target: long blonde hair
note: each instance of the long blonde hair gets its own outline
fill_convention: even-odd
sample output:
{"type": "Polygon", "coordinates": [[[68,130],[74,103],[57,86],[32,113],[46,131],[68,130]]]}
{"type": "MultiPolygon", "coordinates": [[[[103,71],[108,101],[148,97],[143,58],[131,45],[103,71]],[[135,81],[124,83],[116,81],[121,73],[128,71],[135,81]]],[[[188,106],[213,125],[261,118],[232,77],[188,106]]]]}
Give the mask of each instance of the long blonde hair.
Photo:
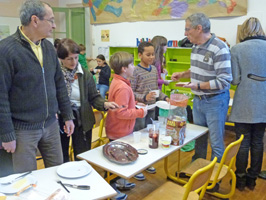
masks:
{"type": "Polygon", "coordinates": [[[265,36],[265,34],[263,30],[260,22],[257,18],[253,17],[252,17],[248,19],[241,25],[240,30],[239,37],[240,41],[242,41],[249,37],[260,36],[265,36]]]}

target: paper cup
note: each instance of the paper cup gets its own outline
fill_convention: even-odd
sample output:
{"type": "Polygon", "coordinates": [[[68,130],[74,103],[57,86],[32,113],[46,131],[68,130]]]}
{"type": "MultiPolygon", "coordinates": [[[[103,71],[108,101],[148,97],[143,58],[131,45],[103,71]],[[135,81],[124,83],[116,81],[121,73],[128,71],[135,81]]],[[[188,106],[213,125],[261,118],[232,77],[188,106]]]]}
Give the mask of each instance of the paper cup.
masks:
{"type": "Polygon", "coordinates": [[[139,143],[141,139],[141,132],[137,131],[138,132],[133,132],[134,139],[134,143],[139,143]]]}
{"type": "Polygon", "coordinates": [[[162,138],[162,145],[163,149],[167,149],[170,148],[171,140],[172,140],[171,136],[166,136],[162,138]]]}
{"type": "Polygon", "coordinates": [[[97,69],[94,69],[94,73],[97,73],[97,69]]]}

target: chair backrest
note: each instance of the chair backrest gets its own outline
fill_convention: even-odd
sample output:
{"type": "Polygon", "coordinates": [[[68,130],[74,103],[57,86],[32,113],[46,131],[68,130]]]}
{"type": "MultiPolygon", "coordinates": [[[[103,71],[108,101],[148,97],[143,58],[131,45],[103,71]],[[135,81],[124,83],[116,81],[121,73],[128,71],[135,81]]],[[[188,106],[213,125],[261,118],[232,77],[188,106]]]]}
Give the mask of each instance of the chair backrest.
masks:
{"type": "Polygon", "coordinates": [[[206,189],[215,165],[217,161],[217,157],[215,157],[212,162],[208,165],[198,170],[194,173],[193,173],[188,182],[184,187],[186,188],[186,191],[183,197],[183,200],[187,199],[191,191],[194,191],[198,193],[201,192],[200,195],[201,198],[200,199],[202,198],[206,191],[206,189]]]}
{"type": "Polygon", "coordinates": [[[94,148],[103,145],[105,142],[105,137],[103,135],[107,113],[103,112],[104,111],[99,111],[95,109],[93,109],[94,114],[96,122],[92,131],[93,133],[92,143],[93,142],[97,141],[97,143],[93,145],[94,148]],[[95,135],[97,132],[97,138],[95,141],[95,135]]]}
{"type": "Polygon", "coordinates": [[[225,150],[222,158],[218,168],[217,172],[214,176],[213,183],[214,185],[217,181],[220,173],[224,165],[225,166],[227,167],[227,172],[232,168],[235,163],[236,156],[240,147],[242,141],[244,137],[244,135],[240,135],[242,136],[237,140],[229,144],[225,150]]]}

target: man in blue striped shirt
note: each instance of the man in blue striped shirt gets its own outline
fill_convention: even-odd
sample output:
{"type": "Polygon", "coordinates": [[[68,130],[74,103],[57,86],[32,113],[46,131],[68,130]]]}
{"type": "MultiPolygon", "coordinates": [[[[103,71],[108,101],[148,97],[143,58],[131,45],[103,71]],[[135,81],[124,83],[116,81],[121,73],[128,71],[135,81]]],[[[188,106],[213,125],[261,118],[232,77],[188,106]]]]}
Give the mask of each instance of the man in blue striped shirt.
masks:
{"type": "MultiPolygon", "coordinates": [[[[225,122],[228,109],[230,81],[232,81],[231,64],[231,58],[228,46],[224,42],[217,38],[214,34],[210,33],[210,19],[202,13],[191,14],[186,20],[185,29],[185,34],[190,41],[190,42],[194,44],[191,55],[191,68],[187,71],[173,73],[172,80],[176,81],[182,78],[191,78],[191,82],[183,87],[190,88],[195,95],[193,103],[193,118],[195,124],[208,127],[209,129],[210,142],[212,150],[212,159],[216,156],[220,162],[224,151],[224,138],[225,122]]],[[[193,158],[193,160],[200,158],[206,158],[207,153],[208,135],[206,134],[196,140],[195,151],[193,158]]]]}

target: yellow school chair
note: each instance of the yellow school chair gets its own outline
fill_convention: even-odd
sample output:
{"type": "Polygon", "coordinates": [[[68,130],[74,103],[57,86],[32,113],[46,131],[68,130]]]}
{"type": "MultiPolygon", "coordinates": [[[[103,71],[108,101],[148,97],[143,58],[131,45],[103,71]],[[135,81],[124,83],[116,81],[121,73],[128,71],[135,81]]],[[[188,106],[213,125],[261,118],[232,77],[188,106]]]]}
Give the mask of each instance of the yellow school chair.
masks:
{"type": "Polygon", "coordinates": [[[70,136],[69,143],[69,161],[74,161],[75,160],[74,155],[73,144],[72,140],[72,136],[70,136]]]}
{"type": "MultiPolygon", "coordinates": [[[[220,198],[224,199],[229,198],[233,196],[235,192],[236,182],[236,176],[233,169],[232,169],[235,165],[236,156],[238,152],[239,148],[244,137],[244,135],[240,135],[242,136],[236,141],[229,144],[225,150],[222,158],[220,163],[217,163],[214,168],[213,173],[210,179],[210,183],[207,187],[207,190],[213,190],[217,183],[218,183],[228,174],[230,174],[231,178],[232,181],[231,186],[229,193],[225,194],[220,193],[217,191],[211,192],[207,191],[207,193],[217,197],[220,198]]],[[[193,174],[194,172],[200,168],[207,166],[211,161],[205,159],[199,158],[190,164],[184,169],[180,170],[184,173],[189,176],[193,174]]]]}
{"type": "Polygon", "coordinates": [[[94,145],[94,149],[95,148],[104,144],[108,141],[107,137],[104,137],[103,134],[107,113],[103,112],[104,111],[99,111],[95,109],[93,109],[93,110],[95,116],[96,122],[93,129],[93,133],[94,131],[97,132],[98,130],[98,138],[96,141],[92,141],[97,143],[94,145]]]}
{"type": "Polygon", "coordinates": [[[183,186],[183,187],[175,183],[169,181],[164,184],[144,198],[144,200],[159,200],[163,199],[172,200],[170,199],[176,200],[180,199],[185,200],[195,200],[202,199],[204,195],[209,181],[216,162],[217,161],[217,157],[215,157],[212,162],[211,162],[206,166],[198,170],[192,175],[187,184],[183,186]]]}

